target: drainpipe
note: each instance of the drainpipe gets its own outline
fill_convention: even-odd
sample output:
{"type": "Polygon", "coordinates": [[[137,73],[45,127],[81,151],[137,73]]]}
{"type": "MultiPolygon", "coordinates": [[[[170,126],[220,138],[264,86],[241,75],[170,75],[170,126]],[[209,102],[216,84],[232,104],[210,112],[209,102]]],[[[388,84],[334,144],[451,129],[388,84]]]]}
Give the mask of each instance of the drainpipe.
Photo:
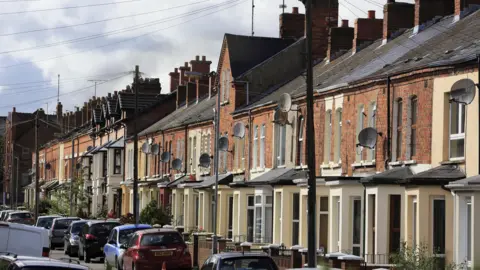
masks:
{"type": "Polygon", "coordinates": [[[366,247],[366,218],[367,220],[366,211],[366,202],[367,198],[366,193],[366,187],[365,183],[362,183],[364,189],[363,196],[363,244],[362,242],[363,248],[363,257],[365,261],[364,266],[366,267],[363,269],[367,269],[366,247]]]}
{"type": "MultiPolygon", "coordinates": [[[[185,152],[184,159],[185,159],[184,164],[184,174],[186,175],[188,167],[187,158],[188,160],[188,125],[186,125],[185,128],[185,143],[184,154],[185,152]]],[[[193,150],[193,146],[192,144],[192,148],[193,150]]],[[[192,142],[193,144],[193,141],[192,142]]]]}
{"type": "MultiPolygon", "coordinates": [[[[480,53],[478,56],[477,54],[477,58],[478,76],[478,81],[477,86],[479,89],[480,92],[480,53]]],[[[478,148],[479,146],[478,152],[479,156],[478,157],[478,174],[480,174],[480,136],[478,136],[479,141],[478,142],[478,148]]],[[[480,115],[480,96],[478,99],[479,113],[480,115]]],[[[479,135],[480,133],[480,123],[479,125],[479,135]]]]}
{"type": "Polygon", "coordinates": [[[249,109],[248,114],[248,128],[249,132],[248,145],[248,171],[244,174],[246,175],[246,179],[250,180],[251,162],[252,155],[250,154],[252,153],[251,149],[252,133],[253,125],[251,115],[251,110],[253,109],[249,109]],[[248,175],[248,179],[247,177],[248,175]]]}
{"type": "Polygon", "coordinates": [[[391,77],[389,77],[391,76],[387,77],[387,140],[386,144],[387,149],[386,154],[387,152],[387,156],[385,159],[385,170],[387,170],[389,161],[391,160],[391,146],[390,148],[391,142],[391,77]]]}

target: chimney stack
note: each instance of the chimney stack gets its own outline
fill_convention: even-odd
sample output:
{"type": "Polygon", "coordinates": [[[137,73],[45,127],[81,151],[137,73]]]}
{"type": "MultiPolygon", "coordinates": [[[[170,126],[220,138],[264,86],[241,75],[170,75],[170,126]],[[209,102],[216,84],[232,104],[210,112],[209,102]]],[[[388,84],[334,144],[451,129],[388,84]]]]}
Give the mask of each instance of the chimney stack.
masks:
{"type": "Polygon", "coordinates": [[[280,24],[279,31],[279,38],[293,38],[298,39],[304,36],[305,32],[305,14],[299,14],[298,7],[293,7],[292,13],[284,13],[280,14],[279,19],[279,26],[280,24]]]}
{"type": "Polygon", "coordinates": [[[190,62],[191,66],[191,71],[195,72],[199,72],[203,74],[208,74],[210,71],[210,66],[212,62],[206,60],[206,56],[202,56],[202,58],[200,61],[200,56],[196,55],[195,60],[191,60],[190,62]]]}
{"type": "Polygon", "coordinates": [[[179,76],[179,85],[185,85],[188,81],[185,75],[185,71],[190,71],[190,68],[187,61],[186,63],[185,61],[184,66],[180,67],[179,66],[180,71],[179,76]]]}
{"type": "Polygon", "coordinates": [[[174,71],[169,73],[170,79],[170,92],[176,90],[179,84],[179,75],[178,68],[175,68],[174,71]]]}
{"type": "Polygon", "coordinates": [[[177,89],[176,96],[177,100],[176,101],[177,105],[176,107],[177,109],[185,105],[185,104],[187,97],[187,86],[185,85],[179,85],[177,89]]]}
{"type": "Polygon", "coordinates": [[[399,2],[398,3],[393,0],[388,0],[384,7],[383,30],[383,37],[384,43],[391,39],[393,34],[398,31],[402,29],[408,29],[413,27],[414,23],[415,5],[407,3],[399,2]]]}
{"type": "Polygon", "coordinates": [[[328,61],[332,61],[336,58],[343,54],[347,51],[351,49],[352,43],[354,36],[354,29],[348,26],[348,20],[342,20],[342,23],[341,27],[336,27],[330,28],[329,41],[328,43],[327,56],[328,61]]]}
{"type": "Polygon", "coordinates": [[[453,14],[455,10],[455,3],[451,0],[415,0],[415,12],[414,27],[415,25],[414,33],[417,33],[421,31],[421,25],[431,20],[437,16],[442,17],[448,15],[453,14]]]}
{"type": "Polygon", "coordinates": [[[363,18],[359,18],[355,21],[354,28],[354,37],[352,49],[352,52],[355,53],[358,51],[360,46],[367,44],[367,45],[382,37],[383,23],[383,19],[375,19],[375,10],[369,10],[368,13],[368,19],[363,18]]]}
{"type": "Polygon", "coordinates": [[[88,121],[89,120],[88,117],[88,103],[86,102],[84,102],[84,104],[82,108],[82,124],[85,125],[88,121]]]}
{"type": "Polygon", "coordinates": [[[455,0],[455,16],[459,18],[461,17],[461,12],[465,9],[469,8],[472,5],[480,5],[480,0],[455,0]]]}
{"type": "MultiPolygon", "coordinates": [[[[327,1],[323,0],[312,0],[312,8],[311,12],[312,18],[312,47],[313,61],[322,60],[327,55],[329,40],[329,30],[334,27],[338,26],[338,5],[339,7],[338,0],[331,0],[327,1]]],[[[349,46],[351,46],[351,42],[349,46]]]]}

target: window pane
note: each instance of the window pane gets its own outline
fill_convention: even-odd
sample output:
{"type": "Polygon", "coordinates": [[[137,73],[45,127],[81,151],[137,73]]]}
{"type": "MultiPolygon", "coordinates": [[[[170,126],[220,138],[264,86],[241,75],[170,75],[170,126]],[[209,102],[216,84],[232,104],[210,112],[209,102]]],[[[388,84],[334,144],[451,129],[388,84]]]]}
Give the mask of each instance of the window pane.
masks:
{"type": "Polygon", "coordinates": [[[412,235],[413,235],[412,239],[412,243],[414,247],[417,245],[417,210],[417,203],[415,202],[413,202],[413,207],[412,216],[413,214],[412,223],[413,221],[412,228],[412,235]]]}
{"type": "Polygon", "coordinates": [[[459,126],[459,104],[455,102],[451,102],[450,105],[450,134],[458,134],[460,133],[459,126]]]}
{"type": "Polygon", "coordinates": [[[445,254],[445,200],[434,200],[433,203],[433,246],[436,252],[440,254],[445,254]]]}
{"type": "Polygon", "coordinates": [[[299,223],[298,221],[294,221],[292,225],[292,245],[298,245],[299,243],[299,223]]]}
{"type": "Polygon", "coordinates": [[[280,127],[280,146],[279,165],[285,165],[286,144],[286,127],[285,125],[280,127]]]}
{"type": "Polygon", "coordinates": [[[254,206],[254,197],[252,196],[248,196],[247,202],[248,200],[248,206],[254,206]]]}
{"type": "Polygon", "coordinates": [[[411,156],[416,156],[416,128],[412,128],[411,131],[411,156]]]}
{"type": "Polygon", "coordinates": [[[417,123],[417,98],[413,98],[411,101],[411,124],[414,125],[417,123]]]}
{"type": "Polygon", "coordinates": [[[264,229],[265,237],[264,242],[267,243],[271,243],[272,241],[272,236],[273,218],[273,209],[271,206],[267,206],[266,208],[265,206],[265,231],[264,229]]]}
{"type": "Polygon", "coordinates": [[[403,104],[401,100],[400,99],[397,103],[397,126],[400,127],[402,126],[403,108],[403,104]]]}
{"type": "Polygon", "coordinates": [[[255,208],[255,242],[259,242],[258,243],[262,241],[262,234],[261,236],[262,228],[262,208],[263,207],[259,206],[255,208]]]}
{"type": "Polygon", "coordinates": [[[459,104],[460,112],[461,119],[460,120],[460,125],[459,130],[460,128],[460,133],[464,133],[465,131],[465,105],[463,104],[459,104]]]}
{"type": "Polygon", "coordinates": [[[357,199],[353,201],[353,244],[360,244],[361,234],[361,201],[357,199]]]}
{"type": "Polygon", "coordinates": [[[256,196],[255,199],[255,203],[257,204],[261,204],[262,202],[262,196],[256,196]]]}
{"type": "Polygon", "coordinates": [[[273,196],[266,196],[266,204],[272,204],[273,202],[273,196]]]}
{"type": "Polygon", "coordinates": [[[320,211],[324,212],[328,212],[328,197],[320,197],[320,211]]]}
{"type": "Polygon", "coordinates": [[[453,140],[450,140],[450,158],[459,158],[464,157],[464,144],[465,140],[463,139],[457,139],[453,140]]]}
{"type": "Polygon", "coordinates": [[[303,115],[301,118],[300,116],[299,127],[299,134],[298,138],[301,139],[303,139],[304,127],[304,120],[303,115]]]}
{"type": "Polygon", "coordinates": [[[247,212],[247,241],[249,242],[253,242],[254,221],[254,209],[248,209],[247,212]]]}
{"type": "Polygon", "coordinates": [[[258,126],[255,126],[254,131],[254,137],[252,153],[252,168],[257,168],[257,153],[258,133],[258,126]]]}
{"type": "Polygon", "coordinates": [[[292,208],[293,220],[299,220],[300,212],[300,194],[298,193],[294,193],[293,196],[293,206],[292,208]]]}
{"type": "Polygon", "coordinates": [[[467,260],[470,261],[472,260],[472,245],[471,247],[473,234],[472,229],[472,223],[471,225],[472,219],[472,212],[471,197],[467,202],[467,246],[467,260]]]}
{"type": "Polygon", "coordinates": [[[320,214],[319,229],[319,247],[323,247],[324,248],[324,252],[327,253],[328,239],[328,214],[320,214]]]}
{"type": "Polygon", "coordinates": [[[397,159],[401,158],[402,156],[402,134],[401,129],[397,129],[396,140],[396,151],[397,159]]]}
{"type": "Polygon", "coordinates": [[[261,132],[260,152],[260,166],[261,168],[265,168],[265,125],[262,125],[261,132]]]}

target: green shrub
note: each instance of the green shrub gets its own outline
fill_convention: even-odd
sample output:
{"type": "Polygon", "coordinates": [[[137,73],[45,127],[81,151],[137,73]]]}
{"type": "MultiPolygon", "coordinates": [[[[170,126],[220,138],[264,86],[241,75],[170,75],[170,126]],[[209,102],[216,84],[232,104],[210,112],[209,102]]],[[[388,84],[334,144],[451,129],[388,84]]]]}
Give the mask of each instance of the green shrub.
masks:
{"type": "Polygon", "coordinates": [[[163,226],[164,225],[170,224],[172,218],[168,212],[163,208],[158,208],[157,205],[157,201],[153,200],[144,208],[140,214],[140,223],[150,224],[151,225],[158,224],[163,226]]]}
{"type": "Polygon", "coordinates": [[[396,269],[409,270],[434,270],[438,269],[453,270],[457,270],[464,269],[465,263],[459,264],[450,263],[448,264],[444,262],[444,258],[439,255],[438,251],[431,252],[427,245],[421,243],[416,247],[411,247],[406,245],[406,243],[402,243],[402,245],[400,249],[397,253],[390,256],[391,263],[394,264],[396,269]]]}

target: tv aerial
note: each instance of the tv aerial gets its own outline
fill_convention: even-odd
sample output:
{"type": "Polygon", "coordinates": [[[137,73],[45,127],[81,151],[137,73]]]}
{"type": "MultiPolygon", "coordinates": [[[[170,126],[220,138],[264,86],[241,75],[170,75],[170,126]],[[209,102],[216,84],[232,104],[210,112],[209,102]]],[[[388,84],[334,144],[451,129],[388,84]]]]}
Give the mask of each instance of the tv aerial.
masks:
{"type": "Polygon", "coordinates": [[[172,167],[174,170],[181,171],[182,165],[182,160],[178,158],[177,158],[173,160],[172,163],[172,167]]]}
{"type": "Polygon", "coordinates": [[[228,152],[229,144],[228,138],[225,136],[223,136],[219,138],[218,143],[218,147],[219,151],[228,152]]]}
{"type": "Polygon", "coordinates": [[[158,155],[160,150],[160,148],[158,144],[153,144],[151,147],[151,153],[154,155],[158,155]]]}
{"type": "Polygon", "coordinates": [[[467,105],[471,104],[475,97],[476,87],[475,83],[472,80],[468,79],[462,79],[453,84],[453,85],[450,92],[450,101],[467,105]]]}
{"type": "Polygon", "coordinates": [[[46,170],[50,170],[51,169],[51,165],[52,164],[49,163],[45,164],[45,168],[46,170]]]}
{"type": "Polygon", "coordinates": [[[364,129],[359,133],[358,138],[359,144],[358,142],[357,146],[367,147],[365,148],[373,149],[375,148],[377,141],[377,137],[378,135],[382,136],[382,133],[376,132],[378,131],[374,128],[370,127],[364,129]]]}
{"type": "Polygon", "coordinates": [[[279,111],[286,113],[290,111],[292,106],[292,101],[291,96],[287,93],[285,93],[281,95],[278,101],[277,106],[279,111]]]}
{"type": "Polygon", "coordinates": [[[166,152],[168,151],[162,153],[160,158],[161,162],[165,163],[170,161],[171,156],[170,152],[166,152]]]}
{"type": "Polygon", "coordinates": [[[209,167],[211,162],[211,158],[209,154],[208,153],[205,153],[201,154],[201,155],[199,159],[199,166],[204,168],[208,168],[209,167]]]}
{"type": "Polygon", "coordinates": [[[245,126],[243,122],[236,122],[233,128],[233,136],[236,137],[240,138],[244,138],[245,134],[245,126]]]}
{"type": "Polygon", "coordinates": [[[142,152],[146,154],[149,154],[150,152],[150,144],[149,146],[148,142],[144,142],[142,146],[142,152]]]}

